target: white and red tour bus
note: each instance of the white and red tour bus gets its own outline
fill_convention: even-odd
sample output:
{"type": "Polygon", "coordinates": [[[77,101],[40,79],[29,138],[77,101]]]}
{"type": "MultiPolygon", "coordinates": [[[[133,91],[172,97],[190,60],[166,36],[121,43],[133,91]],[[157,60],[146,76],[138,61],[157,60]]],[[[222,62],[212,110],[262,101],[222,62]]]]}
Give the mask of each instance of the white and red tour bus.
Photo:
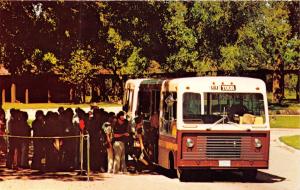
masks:
{"type": "MultiPolygon", "coordinates": [[[[259,79],[243,77],[189,77],[187,78],[167,79],[163,80],[159,79],[132,79],[127,81],[125,86],[124,107],[128,114],[130,121],[138,115],[142,114],[144,119],[145,135],[147,137],[147,128],[151,128],[150,121],[153,113],[159,112],[159,129],[157,146],[152,147],[153,162],[165,168],[177,170],[177,174],[180,180],[184,180],[188,178],[191,170],[205,171],[210,170],[241,170],[247,179],[255,179],[257,173],[257,169],[267,169],[269,164],[269,154],[270,132],[265,82],[259,79]]],[[[150,145],[156,144],[149,142],[150,145]]]]}

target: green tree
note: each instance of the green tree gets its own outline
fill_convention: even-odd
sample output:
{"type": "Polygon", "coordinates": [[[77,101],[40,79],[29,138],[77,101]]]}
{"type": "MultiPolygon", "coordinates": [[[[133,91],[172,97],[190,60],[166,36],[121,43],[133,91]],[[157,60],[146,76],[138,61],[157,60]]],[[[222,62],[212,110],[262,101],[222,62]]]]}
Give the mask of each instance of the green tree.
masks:
{"type": "Polygon", "coordinates": [[[221,48],[229,44],[234,44],[238,37],[238,29],[249,21],[249,19],[255,10],[250,3],[243,2],[170,2],[168,6],[164,21],[164,31],[167,41],[169,52],[166,63],[162,63],[166,71],[195,71],[201,74],[204,72],[211,71],[223,70],[219,63],[221,62],[222,58],[221,48]]]}
{"type": "Polygon", "coordinates": [[[19,70],[26,67],[21,67],[25,60],[32,62],[34,64],[33,60],[38,60],[38,65],[43,58],[48,59],[50,54],[58,59],[58,62],[67,62],[70,58],[72,52],[77,49],[83,46],[91,46],[99,52],[93,59],[99,60],[98,56],[101,52],[102,47],[98,40],[98,31],[100,24],[98,14],[95,3],[79,2],[65,2],[61,1],[55,2],[40,2],[1,2],[0,11],[0,22],[1,26],[0,41],[2,48],[5,52],[2,58],[12,74],[27,72],[26,70],[19,70]]]}
{"type": "Polygon", "coordinates": [[[99,32],[100,40],[102,41],[105,48],[103,55],[102,67],[111,71],[114,75],[116,80],[113,80],[111,96],[119,96],[123,91],[123,75],[128,75],[132,77],[138,77],[145,76],[148,72],[148,68],[152,59],[154,59],[159,56],[150,50],[157,48],[157,46],[152,46],[151,42],[158,40],[152,40],[152,37],[156,38],[155,33],[153,21],[151,15],[155,15],[153,6],[148,2],[97,2],[101,26],[99,32]]]}
{"type": "Polygon", "coordinates": [[[194,66],[198,60],[198,52],[194,49],[197,43],[197,39],[195,35],[195,31],[191,28],[187,26],[186,21],[187,14],[188,12],[188,8],[186,4],[182,2],[170,2],[167,10],[168,12],[168,16],[166,16],[165,21],[164,30],[166,37],[168,41],[168,46],[170,53],[166,60],[166,64],[162,63],[163,69],[169,72],[188,71],[194,71],[194,66]]]}
{"type": "Polygon", "coordinates": [[[283,96],[283,68],[290,68],[291,64],[296,62],[297,56],[295,45],[299,43],[297,37],[291,35],[291,26],[289,23],[289,11],[285,2],[260,2],[252,5],[257,7],[255,15],[251,15],[251,20],[238,30],[238,38],[235,44],[226,46],[221,49],[223,60],[221,67],[224,68],[244,70],[242,69],[260,69],[265,68],[270,69],[274,69],[273,80],[273,103],[281,103],[283,96]]]}
{"type": "Polygon", "coordinates": [[[221,67],[220,63],[222,59],[222,55],[221,51],[222,47],[230,44],[234,44],[238,37],[238,29],[249,21],[255,9],[252,4],[245,2],[196,2],[190,5],[191,9],[188,16],[189,20],[189,26],[195,31],[197,39],[196,49],[197,49],[199,56],[199,61],[196,67],[197,71],[201,73],[207,71],[227,70],[231,68],[226,66],[225,68],[221,67]]]}
{"type": "MultiPolygon", "coordinates": [[[[1,54],[1,60],[13,75],[21,75],[25,73],[38,75],[47,73],[62,74],[61,80],[73,85],[78,82],[77,86],[85,86],[81,80],[87,79],[86,74],[92,76],[91,71],[97,72],[90,68],[96,65],[101,65],[101,51],[105,51],[99,40],[98,31],[100,26],[99,17],[95,3],[81,2],[66,2],[60,1],[58,2],[1,2],[0,11],[0,18],[1,30],[0,34],[1,54]]],[[[77,88],[76,93],[81,94],[77,88]]]]}
{"type": "Polygon", "coordinates": [[[77,49],[71,53],[71,57],[67,64],[57,66],[57,69],[60,75],[60,79],[71,85],[73,90],[73,101],[76,103],[85,102],[85,93],[87,85],[88,85],[95,76],[96,75],[99,68],[91,63],[93,57],[94,51],[90,49],[77,49]]]}
{"type": "MultiPolygon", "coordinates": [[[[102,26],[100,32],[100,36],[102,36],[102,40],[108,42],[108,32],[110,28],[113,28],[124,41],[128,40],[132,44],[131,49],[136,48],[135,52],[138,51],[139,57],[144,57],[148,59],[148,62],[142,70],[146,70],[152,60],[160,63],[165,62],[167,54],[168,56],[168,49],[165,36],[163,30],[164,20],[164,16],[166,9],[167,3],[163,2],[99,2],[98,7],[99,15],[102,26]]],[[[128,51],[127,58],[131,55],[132,51],[128,51]]],[[[106,48],[106,50],[110,48],[109,43],[106,48]]],[[[105,57],[108,57],[105,53],[105,57]]]]}

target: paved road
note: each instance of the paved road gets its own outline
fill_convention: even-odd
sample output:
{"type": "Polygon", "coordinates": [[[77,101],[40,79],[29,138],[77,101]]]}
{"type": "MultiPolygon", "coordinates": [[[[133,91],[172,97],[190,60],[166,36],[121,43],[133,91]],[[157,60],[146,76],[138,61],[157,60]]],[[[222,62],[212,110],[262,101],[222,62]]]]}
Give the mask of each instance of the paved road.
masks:
{"type": "Polygon", "coordinates": [[[98,174],[93,174],[91,183],[81,180],[75,173],[48,173],[42,175],[29,171],[16,172],[2,168],[0,168],[0,189],[3,190],[19,189],[26,190],[46,190],[61,189],[72,190],[83,189],[128,190],[182,190],[186,189],[191,190],[251,190],[300,190],[300,152],[286,146],[279,142],[278,137],[284,135],[289,135],[300,134],[300,129],[276,129],[271,131],[271,141],[270,168],[267,170],[260,170],[256,181],[252,182],[245,182],[239,173],[219,172],[214,174],[211,178],[202,180],[200,179],[194,179],[190,182],[181,182],[176,178],[167,177],[165,172],[135,175],[129,174],[118,175],[98,174]]]}

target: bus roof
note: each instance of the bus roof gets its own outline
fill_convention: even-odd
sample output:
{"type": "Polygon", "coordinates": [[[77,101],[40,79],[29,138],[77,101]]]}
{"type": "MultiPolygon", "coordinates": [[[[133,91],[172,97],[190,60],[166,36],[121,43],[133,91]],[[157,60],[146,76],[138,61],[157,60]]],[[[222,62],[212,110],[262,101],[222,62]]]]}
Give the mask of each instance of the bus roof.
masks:
{"type": "Polygon", "coordinates": [[[143,84],[149,85],[148,84],[150,85],[155,84],[162,84],[163,80],[161,79],[146,79],[148,80],[144,80],[141,82],[141,86],[143,84]]]}
{"type": "Polygon", "coordinates": [[[144,78],[143,78],[141,79],[130,79],[126,81],[125,88],[129,89],[133,89],[141,87],[146,88],[144,87],[149,87],[150,84],[152,87],[157,86],[157,87],[161,85],[163,82],[163,80],[161,79],[144,78]]]}
{"type": "Polygon", "coordinates": [[[265,87],[265,83],[260,79],[245,77],[236,77],[216,76],[213,76],[209,77],[194,77],[180,78],[165,80],[163,84],[163,91],[169,90],[170,91],[176,91],[180,89],[190,89],[191,91],[196,90],[196,91],[213,92],[222,92],[226,91],[243,92],[264,92],[266,91],[265,87]],[[231,86],[233,88],[228,88],[231,86]],[[227,88],[223,87],[227,86],[227,88]]]}
{"type": "Polygon", "coordinates": [[[141,78],[143,79],[130,79],[126,81],[125,88],[130,89],[134,89],[139,87],[142,81],[146,80],[150,80],[146,78],[141,78]]]}

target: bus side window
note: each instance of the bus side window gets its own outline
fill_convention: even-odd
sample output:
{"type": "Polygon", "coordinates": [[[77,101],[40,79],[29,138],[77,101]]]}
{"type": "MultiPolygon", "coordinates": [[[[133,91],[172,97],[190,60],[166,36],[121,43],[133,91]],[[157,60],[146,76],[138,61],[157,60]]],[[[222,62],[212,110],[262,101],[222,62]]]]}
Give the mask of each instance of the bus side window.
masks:
{"type": "Polygon", "coordinates": [[[131,111],[132,103],[132,99],[133,91],[129,89],[126,89],[125,95],[123,101],[123,108],[122,106],[123,111],[127,112],[130,111],[131,111]]]}
{"type": "Polygon", "coordinates": [[[128,103],[129,105],[128,98],[128,89],[126,89],[124,94],[123,101],[123,105],[122,110],[126,112],[128,112],[128,103]]]}
{"type": "Polygon", "coordinates": [[[129,96],[128,100],[129,98],[128,103],[128,111],[131,112],[132,112],[134,95],[134,90],[129,90],[129,96]]]}
{"type": "Polygon", "coordinates": [[[155,112],[153,111],[157,111],[159,110],[160,98],[160,91],[156,90],[154,90],[153,92],[152,90],[151,97],[151,113],[155,112]]]}
{"type": "Polygon", "coordinates": [[[147,120],[149,120],[150,114],[150,105],[151,101],[149,97],[150,97],[151,93],[150,91],[139,91],[138,100],[138,107],[137,112],[138,110],[138,115],[141,115],[142,114],[144,119],[147,120]]]}

